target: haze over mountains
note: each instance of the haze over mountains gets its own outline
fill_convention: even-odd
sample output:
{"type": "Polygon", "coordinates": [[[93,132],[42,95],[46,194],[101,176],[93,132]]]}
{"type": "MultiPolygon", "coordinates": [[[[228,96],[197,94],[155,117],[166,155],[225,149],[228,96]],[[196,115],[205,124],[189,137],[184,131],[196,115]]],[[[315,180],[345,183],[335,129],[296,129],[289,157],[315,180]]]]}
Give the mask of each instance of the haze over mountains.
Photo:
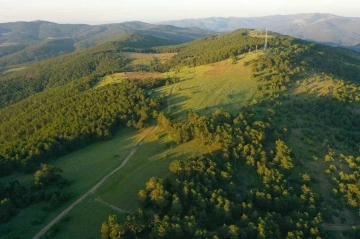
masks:
{"type": "Polygon", "coordinates": [[[271,16],[242,18],[244,17],[234,17],[226,18],[218,17],[199,19],[189,19],[170,21],[161,22],[161,24],[168,24],[180,27],[196,27],[211,31],[226,32],[241,28],[248,28],[263,29],[267,28],[271,31],[307,40],[330,44],[345,46],[350,46],[360,50],[359,44],[360,42],[360,18],[350,17],[343,17],[330,14],[325,14],[315,13],[313,14],[277,15],[271,16]]]}
{"type": "Polygon", "coordinates": [[[158,24],[150,24],[138,21],[99,25],[73,24],[60,24],[44,21],[0,23],[0,67],[22,64],[52,58],[67,53],[97,45],[105,42],[118,40],[122,37],[131,34],[144,34],[165,39],[174,44],[183,43],[220,32],[229,32],[241,28],[267,29],[271,31],[299,38],[337,46],[347,47],[360,52],[360,18],[342,17],[330,14],[297,14],[295,15],[279,15],[247,18],[235,17],[226,18],[218,17],[199,19],[188,19],[162,22],[158,24]]]}

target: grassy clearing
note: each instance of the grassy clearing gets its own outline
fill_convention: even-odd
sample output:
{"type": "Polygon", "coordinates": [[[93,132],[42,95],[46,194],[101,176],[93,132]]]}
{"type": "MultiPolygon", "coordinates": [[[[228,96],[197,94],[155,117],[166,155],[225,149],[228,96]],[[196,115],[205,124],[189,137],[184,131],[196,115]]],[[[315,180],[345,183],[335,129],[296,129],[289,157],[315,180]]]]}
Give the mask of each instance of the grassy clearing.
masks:
{"type": "Polygon", "coordinates": [[[87,198],[81,203],[77,206],[61,221],[56,225],[59,227],[59,231],[54,238],[76,238],[93,239],[100,238],[100,227],[103,221],[107,221],[109,215],[114,214],[121,220],[124,216],[124,214],[119,214],[113,210],[97,202],[94,195],[87,198]]]}
{"type": "Polygon", "coordinates": [[[148,65],[153,61],[158,60],[161,62],[169,59],[175,55],[177,53],[122,53],[126,56],[132,59],[133,59],[132,65],[138,65],[143,64],[148,65]]]}
{"type": "MultiPolygon", "coordinates": [[[[250,53],[250,54],[239,56],[239,62],[233,65],[230,60],[228,60],[208,65],[191,68],[183,68],[177,73],[171,72],[166,75],[180,78],[181,82],[176,85],[174,89],[174,94],[171,101],[176,115],[182,115],[191,110],[199,111],[201,113],[208,113],[218,109],[223,109],[235,113],[242,107],[244,103],[254,98],[258,82],[251,78],[252,72],[250,65],[245,66],[244,62],[250,62],[260,53],[250,53]]],[[[172,86],[165,86],[156,91],[157,94],[168,94],[172,86]]]]}
{"type": "Polygon", "coordinates": [[[158,79],[163,78],[165,75],[161,73],[138,72],[137,72],[127,72],[123,73],[117,73],[110,75],[106,76],[101,80],[97,86],[98,87],[104,86],[110,84],[118,83],[125,79],[131,79],[129,80],[135,79],[142,80],[151,79],[149,78],[158,79]]]}
{"type": "MultiPolygon", "coordinates": [[[[48,205],[44,203],[35,204],[22,211],[9,222],[0,226],[0,238],[6,238],[5,233],[10,230],[20,234],[21,238],[29,238],[34,235],[51,220],[79,197],[87,191],[103,177],[121,163],[123,159],[127,156],[134,146],[149,129],[144,130],[139,132],[131,129],[122,129],[110,140],[97,143],[55,160],[49,161],[50,164],[62,168],[64,177],[73,182],[68,189],[72,194],[72,199],[67,203],[53,211],[46,211],[42,210],[48,205]],[[42,223],[34,224],[34,219],[36,219],[42,223]]],[[[33,175],[22,175],[18,174],[10,177],[2,178],[0,182],[6,182],[14,180],[18,180],[24,183],[30,183],[33,179],[33,175]]],[[[87,209],[82,213],[85,213],[87,209]]]]}
{"type": "Polygon", "coordinates": [[[211,149],[204,146],[200,146],[195,142],[190,142],[180,145],[172,144],[170,138],[159,128],[155,133],[147,138],[142,146],[124,168],[120,170],[112,177],[98,190],[97,195],[107,202],[122,209],[130,211],[135,211],[137,204],[137,194],[140,189],[144,188],[146,182],[152,177],[164,177],[168,172],[168,167],[171,162],[176,159],[180,159],[181,160],[193,155],[209,152],[211,149]],[[170,148],[166,149],[163,147],[168,144],[170,148]]]}
{"type": "Polygon", "coordinates": [[[83,202],[72,210],[68,215],[69,221],[59,223],[60,232],[54,238],[97,238],[100,229],[101,223],[107,220],[108,215],[113,214],[117,214],[121,219],[122,215],[96,201],[96,196],[100,196],[104,201],[122,209],[130,211],[135,211],[137,204],[137,192],[144,187],[146,182],[153,176],[163,177],[167,174],[169,164],[175,159],[184,159],[190,155],[199,154],[210,151],[208,147],[199,147],[195,142],[191,142],[180,145],[171,144],[171,140],[162,130],[158,129],[155,133],[149,136],[124,168],[121,169],[107,181],[104,185],[100,187],[96,194],[89,197],[83,202]],[[167,149],[163,148],[165,144],[172,145],[167,149]]]}

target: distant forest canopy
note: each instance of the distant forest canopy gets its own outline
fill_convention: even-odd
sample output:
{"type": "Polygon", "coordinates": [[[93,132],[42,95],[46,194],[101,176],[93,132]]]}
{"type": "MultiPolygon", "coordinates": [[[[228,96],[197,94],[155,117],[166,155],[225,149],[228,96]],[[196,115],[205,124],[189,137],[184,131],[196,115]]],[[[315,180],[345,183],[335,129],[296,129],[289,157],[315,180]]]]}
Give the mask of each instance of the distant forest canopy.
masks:
{"type": "Polygon", "coordinates": [[[173,44],[177,44],[187,42],[213,34],[213,32],[195,28],[180,28],[172,26],[147,24],[142,22],[128,22],[117,24],[110,24],[93,26],[82,24],[59,24],[41,21],[27,22],[0,23],[0,68],[12,66],[52,58],[67,53],[99,45],[106,42],[124,40],[128,35],[139,34],[160,38],[173,44]]]}

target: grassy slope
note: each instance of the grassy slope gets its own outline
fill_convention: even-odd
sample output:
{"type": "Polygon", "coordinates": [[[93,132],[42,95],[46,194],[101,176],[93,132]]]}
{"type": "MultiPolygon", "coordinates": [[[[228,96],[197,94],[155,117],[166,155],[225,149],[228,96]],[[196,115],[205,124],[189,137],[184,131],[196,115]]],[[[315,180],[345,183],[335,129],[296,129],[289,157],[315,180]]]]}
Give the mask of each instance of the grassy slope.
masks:
{"type": "Polygon", "coordinates": [[[96,235],[99,235],[99,229],[102,222],[106,221],[108,214],[116,214],[121,217],[122,215],[96,201],[96,196],[113,205],[122,209],[132,211],[136,209],[137,201],[137,194],[139,190],[143,188],[145,184],[151,177],[156,176],[164,177],[167,173],[169,164],[175,159],[184,159],[193,154],[207,152],[209,149],[205,147],[199,147],[195,142],[191,142],[164,150],[163,145],[171,140],[159,129],[152,135],[145,139],[144,143],[138,150],[125,167],[121,169],[106,182],[94,195],[90,197],[72,210],[69,214],[70,221],[66,222],[60,223],[60,231],[55,238],[97,238],[96,235]]]}
{"type": "MultiPolygon", "coordinates": [[[[172,72],[163,74],[164,77],[177,75],[183,81],[174,86],[175,89],[171,104],[177,104],[173,110],[175,116],[183,116],[178,112],[185,112],[189,109],[204,110],[206,106],[215,107],[219,107],[221,104],[224,109],[235,111],[241,106],[243,102],[251,97],[256,88],[257,82],[250,79],[251,73],[250,67],[244,67],[243,61],[249,61],[254,58],[256,54],[250,54],[236,64],[231,64],[228,60],[215,64],[188,69],[184,69],[177,73],[172,72]],[[236,94],[236,98],[228,99],[210,93],[216,88],[226,95],[236,94]],[[198,102],[199,94],[192,94],[192,90],[184,88],[189,86],[197,87],[198,92],[201,88],[200,96],[204,99],[203,103],[198,102]],[[209,84],[210,89],[206,91],[207,86],[205,84],[209,84]],[[179,87],[184,89],[179,91],[179,87]]],[[[124,168],[120,170],[113,176],[97,191],[96,195],[100,197],[108,203],[125,210],[132,211],[136,210],[137,204],[137,194],[139,190],[143,188],[146,182],[153,176],[164,177],[168,172],[168,166],[175,159],[184,159],[191,155],[204,153],[211,151],[211,148],[200,146],[194,141],[179,145],[171,143],[171,139],[159,128],[153,135],[149,136],[124,168]],[[167,144],[172,145],[167,150],[163,147],[167,144]]],[[[96,201],[96,197],[92,196],[83,202],[69,214],[69,221],[60,223],[60,231],[55,238],[96,238],[95,236],[99,231],[100,224],[105,220],[107,216],[106,212],[117,213],[117,212],[108,208],[96,201]]],[[[111,77],[105,78],[101,84],[106,84],[113,83],[132,76],[138,78],[133,72],[126,74],[116,74],[111,77]]],[[[156,94],[169,94],[172,85],[157,89],[156,94]]],[[[153,78],[153,75],[144,73],[144,77],[148,76],[153,78]]]]}
{"type": "MultiPolygon", "coordinates": [[[[176,84],[159,88],[155,93],[169,95],[170,89],[174,86],[174,94],[170,102],[176,106],[172,110],[174,117],[181,117],[188,109],[201,110],[205,110],[207,106],[210,113],[212,107],[221,107],[227,110],[235,111],[241,107],[243,102],[251,98],[256,89],[257,82],[250,79],[251,73],[251,69],[243,64],[244,61],[250,61],[257,55],[254,53],[248,55],[236,64],[232,64],[229,60],[205,66],[196,67],[190,69],[186,68],[182,69],[179,73],[171,72],[163,74],[162,77],[173,76],[180,77],[181,82],[176,84]],[[218,95],[210,93],[216,89],[219,91],[218,95]],[[196,95],[193,92],[195,88],[198,92],[196,95]],[[202,102],[199,101],[199,97],[202,97],[202,102]]],[[[96,195],[101,197],[105,201],[119,208],[130,211],[134,211],[137,206],[137,193],[151,177],[156,176],[162,177],[168,173],[168,166],[175,159],[184,159],[191,155],[204,153],[212,150],[206,147],[201,147],[195,142],[190,142],[180,145],[171,144],[171,139],[159,128],[153,135],[149,136],[124,168],[119,171],[113,176],[97,191],[96,195]],[[173,146],[167,149],[163,148],[165,144],[169,144],[173,146]]],[[[107,214],[102,210],[105,206],[96,201],[95,196],[92,196],[71,211],[69,215],[70,221],[60,223],[60,231],[55,238],[92,238],[99,230],[100,223],[106,219],[107,214]]],[[[140,74],[130,73],[125,74],[121,73],[108,77],[104,78],[100,85],[108,84],[120,81],[125,78],[139,78],[140,74]]],[[[142,77],[154,77],[153,74],[144,73],[142,77]]],[[[117,212],[108,208],[104,210],[107,211],[117,212]]]]}
{"type": "MultiPolygon", "coordinates": [[[[235,112],[246,102],[253,98],[255,93],[258,82],[251,78],[252,73],[251,66],[244,66],[244,62],[249,62],[256,58],[257,54],[263,54],[254,52],[249,54],[238,56],[238,63],[232,64],[230,60],[227,60],[207,65],[190,68],[182,68],[177,71],[173,71],[161,74],[159,73],[143,73],[139,72],[121,73],[107,76],[98,84],[101,86],[118,82],[124,79],[138,79],[157,78],[176,77],[180,78],[180,82],[175,85],[174,92],[171,102],[173,110],[176,116],[185,114],[189,110],[201,111],[199,113],[207,113],[211,112],[216,108],[223,109],[231,112],[235,112]]],[[[168,95],[173,85],[169,85],[160,88],[155,91],[155,95],[168,95]]],[[[150,54],[144,59],[152,60],[151,55],[157,54],[150,54]]]]}
{"type": "MultiPolygon", "coordinates": [[[[237,64],[233,64],[228,60],[212,64],[193,68],[183,69],[178,73],[170,73],[169,76],[175,76],[180,78],[182,82],[178,83],[174,89],[174,95],[172,99],[175,108],[174,110],[176,114],[182,115],[191,109],[203,113],[208,113],[212,112],[216,109],[223,109],[234,113],[243,106],[243,103],[252,99],[256,91],[257,81],[251,78],[252,71],[250,66],[244,66],[244,61],[250,61],[259,53],[252,53],[245,56],[239,56],[240,59],[237,64]]],[[[166,94],[169,90],[171,86],[167,86],[159,89],[156,94],[166,94]]]]}

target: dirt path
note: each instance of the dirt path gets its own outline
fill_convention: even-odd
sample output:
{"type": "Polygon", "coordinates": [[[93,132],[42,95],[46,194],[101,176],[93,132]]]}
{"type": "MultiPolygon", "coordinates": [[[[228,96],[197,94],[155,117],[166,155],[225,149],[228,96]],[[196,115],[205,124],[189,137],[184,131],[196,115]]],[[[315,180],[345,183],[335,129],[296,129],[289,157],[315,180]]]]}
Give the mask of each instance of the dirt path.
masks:
{"type": "MultiPolygon", "coordinates": [[[[334,231],[345,231],[352,230],[353,226],[349,225],[333,224],[325,223],[322,225],[325,230],[334,231]]],[[[356,229],[360,229],[360,225],[354,225],[356,229]]]]}
{"type": "Polygon", "coordinates": [[[104,184],[106,180],[127,164],[127,163],[130,159],[136,152],[141,145],[142,145],[145,138],[156,130],[158,126],[156,126],[146,134],[134,148],[121,164],[121,165],[116,168],[108,174],[105,176],[95,185],[87,192],[73,203],[66,209],[62,212],[38,233],[32,238],[34,239],[38,239],[44,235],[50,228],[58,222],[66,215],[78,204],[84,200],[87,196],[95,192],[100,186],[104,184]]]}
{"type": "Polygon", "coordinates": [[[96,196],[95,201],[97,201],[102,204],[118,212],[123,214],[128,213],[126,214],[131,214],[131,212],[121,209],[113,205],[108,203],[98,196],[96,196]]]}

